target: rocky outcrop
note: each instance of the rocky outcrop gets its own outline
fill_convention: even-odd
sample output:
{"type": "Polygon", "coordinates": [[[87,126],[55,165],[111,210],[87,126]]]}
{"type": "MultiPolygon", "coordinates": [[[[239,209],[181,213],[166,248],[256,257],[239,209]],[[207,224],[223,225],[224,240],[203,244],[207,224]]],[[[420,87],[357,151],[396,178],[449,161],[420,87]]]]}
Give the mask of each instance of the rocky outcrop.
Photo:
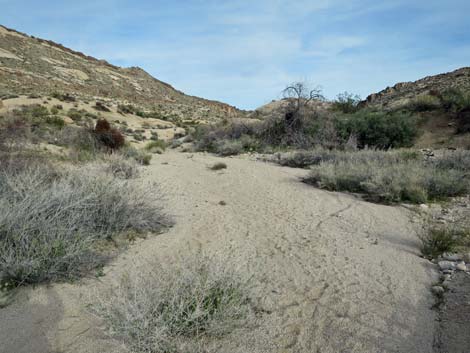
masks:
{"type": "Polygon", "coordinates": [[[393,108],[417,96],[425,94],[435,95],[441,93],[446,90],[452,88],[458,88],[464,90],[470,90],[470,67],[465,67],[451,72],[433,76],[429,76],[414,82],[410,82],[398,83],[392,87],[388,87],[380,92],[369,95],[362,103],[362,105],[386,108],[393,108]]]}

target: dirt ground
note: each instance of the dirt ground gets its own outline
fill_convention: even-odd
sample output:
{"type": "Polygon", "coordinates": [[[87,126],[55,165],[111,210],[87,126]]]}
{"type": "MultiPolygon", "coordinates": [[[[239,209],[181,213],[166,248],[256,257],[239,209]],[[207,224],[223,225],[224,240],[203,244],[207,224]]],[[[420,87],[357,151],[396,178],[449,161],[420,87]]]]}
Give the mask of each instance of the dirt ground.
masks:
{"type": "Polygon", "coordinates": [[[224,158],[227,170],[213,171],[207,167],[222,159],[203,154],[185,154],[172,151],[155,157],[145,172],[142,182],[159,183],[166,198],[167,210],[174,217],[176,225],[166,233],[139,241],[104,268],[105,277],[85,279],[75,284],[56,284],[21,290],[13,303],[0,311],[0,353],[35,353],[58,352],[91,353],[126,352],[122,344],[106,337],[100,321],[88,313],[86,305],[90,303],[90,291],[107,289],[129,268],[147,265],[157,258],[169,261],[193,254],[200,249],[237,264],[237,269],[253,277],[252,296],[265,314],[248,329],[241,329],[209,345],[209,352],[356,353],[428,353],[433,351],[434,336],[439,325],[430,288],[437,277],[434,265],[419,257],[419,243],[410,211],[404,208],[370,204],[348,195],[318,190],[299,181],[307,171],[276,166],[243,158],[224,158]]]}

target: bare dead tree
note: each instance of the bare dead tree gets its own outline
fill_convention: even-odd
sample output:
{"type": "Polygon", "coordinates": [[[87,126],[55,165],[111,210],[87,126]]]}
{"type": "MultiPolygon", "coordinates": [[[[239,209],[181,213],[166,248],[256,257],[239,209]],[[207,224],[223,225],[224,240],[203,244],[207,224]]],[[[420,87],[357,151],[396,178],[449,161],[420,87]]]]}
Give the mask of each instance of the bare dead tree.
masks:
{"type": "Polygon", "coordinates": [[[299,120],[306,111],[311,101],[316,100],[325,100],[321,93],[321,89],[317,87],[313,89],[309,89],[305,83],[301,82],[295,82],[285,88],[282,93],[284,98],[289,100],[289,104],[285,115],[285,119],[288,124],[288,126],[293,127],[299,120]]]}

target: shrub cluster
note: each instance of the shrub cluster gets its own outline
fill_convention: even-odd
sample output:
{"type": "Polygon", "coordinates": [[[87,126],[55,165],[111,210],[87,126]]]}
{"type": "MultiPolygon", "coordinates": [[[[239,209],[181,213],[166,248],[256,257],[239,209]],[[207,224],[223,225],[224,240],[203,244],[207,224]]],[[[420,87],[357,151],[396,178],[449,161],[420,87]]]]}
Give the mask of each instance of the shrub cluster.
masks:
{"type": "Polygon", "coordinates": [[[132,351],[153,353],[168,352],[195,352],[195,345],[200,345],[206,337],[219,337],[233,331],[236,327],[245,326],[251,313],[250,302],[247,292],[248,282],[227,267],[209,257],[199,254],[193,259],[180,260],[177,264],[151,264],[150,269],[140,269],[127,274],[116,288],[107,295],[98,297],[99,304],[93,307],[95,313],[104,318],[110,329],[111,334],[125,342],[132,351]]]}
{"type": "Polygon", "coordinates": [[[414,203],[422,203],[427,201],[468,194],[470,190],[470,179],[467,166],[459,164],[459,160],[468,160],[470,152],[466,151],[459,151],[455,153],[450,152],[442,157],[437,157],[431,161],[403,158],[394,152],[380,152],[390,154],[390,157],[371,158],[371,152],[359,152],[347,154],[342,158],[325,161],[311,168],[311,172],[305,180],[306,182],[328,190],[345,191],[364,194],[368,200],[387,203],[404,201],[414,203]]]}
{"type": "Polygon", "coordinates": [[[356,136],[359,147],[397,148],[411,146],[418,133],[416,118],[407,113],[399,112],[378,112],[362,110],[354,114],[341,116],[336,119],[336,128],[339,136],[345,141],[348,137],[352,135],[356,136]]]}
{"type": "Polygon", "coordinates": [[[111,238],[114,234],[129,230],[141,232],[160,230],[166,222],[165,217],[162,213],[158,190],[152,192],[115,177],[113,173],[106,173],[95,168],[71,169],[59,172],[51,166],[40,164],[33,165],[25,164],[14,167],[10,162],[10,168],[3,168],[0,174],[0,282],[8,282],[17,285],[65,278],[77,276],[83,269],[94,265],[100,258],[93,253],[93,242],[98,239],[111,238]]]}

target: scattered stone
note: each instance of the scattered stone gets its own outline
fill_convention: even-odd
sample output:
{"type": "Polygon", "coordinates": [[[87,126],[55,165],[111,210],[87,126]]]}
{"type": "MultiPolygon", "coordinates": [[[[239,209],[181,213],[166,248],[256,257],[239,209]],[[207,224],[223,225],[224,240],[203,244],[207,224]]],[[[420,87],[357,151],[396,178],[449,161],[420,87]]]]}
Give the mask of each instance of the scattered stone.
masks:
{"type": "Polygon", "coordinates": [[[433,286],[432,288],[432,292],[437,296],[442,296],[444,294],[445,290],[442,286],[433,286]]]}
{"type": "Polygon", "coordinates": [[[461,271],[465,271],[467,270],[467,266],[466,266],[464,261],[462,261],[458,263],[456,267],[457,270],[461,271]]]}
{"type": "Polygon", "coordinates": [[[440,261],[439,260],[438,265],[441,271],[449,270],[453,270],[457,267],[456,266],[455,262],[447,261],[440,261]]]}
{"type": "Polygon", "coordinates": [[[462,260],[462,256],[458,254],[452,253],[445,253],[442,255],[442,259],[444,260],[451,261],[460,261],[462,260]]]}
{"type": "Polygon", "coordinates": [[[451,275],[453,272],[453,270],[443,270],[443,273],[447,275],[451,275]]]}

